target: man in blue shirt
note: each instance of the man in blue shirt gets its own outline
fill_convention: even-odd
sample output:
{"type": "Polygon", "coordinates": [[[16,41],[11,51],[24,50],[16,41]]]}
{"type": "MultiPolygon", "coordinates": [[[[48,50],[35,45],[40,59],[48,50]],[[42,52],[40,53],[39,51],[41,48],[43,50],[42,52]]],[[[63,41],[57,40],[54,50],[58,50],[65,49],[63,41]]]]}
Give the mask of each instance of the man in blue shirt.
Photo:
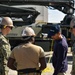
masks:
{"type": "Polygon", "coordinates": [[[65,36],[61,34],[60,27],[59,25],[56,25],[52,26],[48,34],[48,38],[52,38],[54,40],[53,53],[52,60],[52,64],[54,68],[54,71],[53,75],[66,75],[66,72],[68,67],[67,60],[67,56],[68,46],[65,36]]]}

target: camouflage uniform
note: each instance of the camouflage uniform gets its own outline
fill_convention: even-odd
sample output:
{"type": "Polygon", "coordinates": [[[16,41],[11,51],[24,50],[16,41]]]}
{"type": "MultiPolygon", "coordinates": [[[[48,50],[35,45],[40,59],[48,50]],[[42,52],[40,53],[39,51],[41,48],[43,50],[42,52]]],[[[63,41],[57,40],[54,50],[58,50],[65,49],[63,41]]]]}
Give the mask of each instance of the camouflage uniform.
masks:
{"type": "Polygon", "coordinates": [[[72,67],[72,71],[71,75],[75,75],[75,43],[74,39],[75,41],[75,37],[72,33],[71,35],[72,43],[72,52],[73,60],[72,67]]]}
{"type": "Polygon", "coordinates": [[[10,44],[9,44],[7,39],[1,34],[0,35],[0,75],[9,75],[7,74],[8,72],[8,67],[6,66],[8,57],[10,53],[11,49],[10,51],[10,44]]]}

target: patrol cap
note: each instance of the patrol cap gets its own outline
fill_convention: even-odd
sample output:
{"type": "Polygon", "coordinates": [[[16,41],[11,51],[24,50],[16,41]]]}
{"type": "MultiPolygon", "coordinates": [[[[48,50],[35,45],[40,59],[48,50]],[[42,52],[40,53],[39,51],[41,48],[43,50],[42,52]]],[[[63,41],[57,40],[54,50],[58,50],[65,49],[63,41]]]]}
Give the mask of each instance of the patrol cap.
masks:
{"type": "Polygon", "coordinates": [[[35,36],[36,35],[34,31],[31,27],[26,26],[23,30],[22,33],[22,37],[24,37],[35,36]]]}
{"type": "Polygon", "coordinates": [[[47,37],[50,38],[52,37],[50,36],[54,36],[56,33],[60,32],[60,25],[55,25],[51,26],[51,27],[47,37]]]}
{"type": "Polygon", "coordinates": [[[14,27],[13,22],[10,17],[3,17],[1,23],[1,25],[6,25],[7,26],[14,27]]]}

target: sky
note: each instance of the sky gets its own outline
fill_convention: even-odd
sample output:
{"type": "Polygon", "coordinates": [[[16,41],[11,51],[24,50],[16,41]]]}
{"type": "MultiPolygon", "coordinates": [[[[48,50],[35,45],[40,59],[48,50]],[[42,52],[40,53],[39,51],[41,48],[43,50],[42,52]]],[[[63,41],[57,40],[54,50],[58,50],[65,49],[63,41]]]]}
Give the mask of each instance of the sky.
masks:
{"type": "Polygon", "coordinates": [[[48,22],[49,22],[53,23],[51,22],[56,23],[60,23],[60,21],[62,21],[65,16],[65,14],[55,9],[56,10],[50,10],[49,8],[48,13],[48,22]]]}

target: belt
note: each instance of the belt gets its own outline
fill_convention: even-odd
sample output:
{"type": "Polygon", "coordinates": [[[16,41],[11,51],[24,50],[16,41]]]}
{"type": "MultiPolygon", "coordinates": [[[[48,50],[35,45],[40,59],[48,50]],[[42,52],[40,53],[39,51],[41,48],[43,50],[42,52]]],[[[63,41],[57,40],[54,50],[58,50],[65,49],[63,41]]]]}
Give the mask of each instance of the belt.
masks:
{"type": "Polygon", "coordinates": [[[41,73],[40,70],[36,70],[36,68],[26,68],[28,69],[24,69],[18,70],[18,73],[35,73],[33,72],[37,73],[41,73]]]}

